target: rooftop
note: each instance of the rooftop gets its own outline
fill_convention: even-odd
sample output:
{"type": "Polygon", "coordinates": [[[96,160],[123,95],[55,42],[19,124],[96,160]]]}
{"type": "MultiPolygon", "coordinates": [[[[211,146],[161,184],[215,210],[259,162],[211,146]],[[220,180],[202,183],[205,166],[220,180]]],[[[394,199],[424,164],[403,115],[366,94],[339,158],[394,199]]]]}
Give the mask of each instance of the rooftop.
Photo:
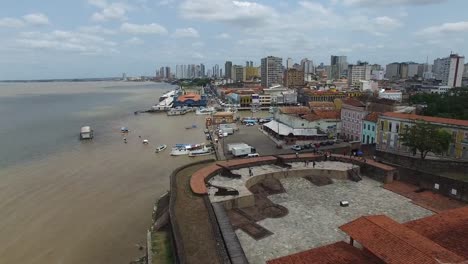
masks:
{"type": "Polygon", "coordinates": [[[361,217],[340,227],[344,232],[357,241],[364,247],[386,263],[418,264],[422,263],[431,264],[429,263],[438,264],[441,262],[447,262],[458,263],[464,260],[463,258],[425,237],[384,215],[374,215],[361,217]]]}
{"type": "Polygon", "coordinates": [[[197,101],[201,100],[201,96],[197,94],[191,93],[187,93],[189,94],[182,95],[177,98],[178,101],[183,102],[187,100],[190,100],[197,101]]]}
{"type": "Polygon", "coordinates": [[[332,244],[313,249],[308,250],[294,254],[267,261],[267,264],[294,264],[292,263],[301,264],[334,264],[375,263],[367,257],[362,251],[346,243],[346,242],[341,241],[332,244]]]}
{"type": "Polygon", "coordinates": [[[284,114],[292,114],[301,115],[310,114],[311,112],[309,108],[304,106],[299,106],[301,107],[282,107],[280,108],[280,112],[284,114]]]}
{"type": "Polygon", "coordinates": [[[445,118],[438,117],[424,116],[413,114],[409,114],[390,112],[385,112],[387,113],[383,113],[383,116],[402,119],[407,119],[415,121],[419,120],[428,122],[432,123],[436,123],[452,125],[464,126],[468,127],[468,120],[464,120],[445,118]]]}
{"type": "Polygon", "coordinates": [[[380,113],[376,112],[372,112],[368,114],[363,120],[376,123],[378,120],[379,115],[380,117],[380,113]]]}
{"type": "Polygon", "coordinates": [[[438,214],[413,221],[405,223],[405,226],[422,235],[432,240],[443,247],[467,259],[468,259],[468,206],[460,208],[444,211],[438,214]]]}
{"type": "Polygon", "coordinates": [[[312,108],[333,108],[333,109],[335,108],[335,104],[332,102],[317,102],[311,101],[313,102],[309,102],[309,107],[312,108]]]}
{"type": "Polygon", "coordinates": [[[361,102],[353,98],[347,98],[343,100],[342,101],[343,105],[348,105],[356,107],[364,107],[365,105],[361,102]]]}

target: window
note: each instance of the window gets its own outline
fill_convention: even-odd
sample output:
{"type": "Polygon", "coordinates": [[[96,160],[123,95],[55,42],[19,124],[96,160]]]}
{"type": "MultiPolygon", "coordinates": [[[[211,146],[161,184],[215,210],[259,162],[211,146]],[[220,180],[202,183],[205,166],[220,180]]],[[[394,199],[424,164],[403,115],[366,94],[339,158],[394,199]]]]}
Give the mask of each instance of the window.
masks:
{"type": "Polygon", "coordinates": [[[375,125],[372,125],[372,131],[375,131],[375,125]]]}
{"type": "Polygon", "coordinates": [[[392,122],[389,122],[389,132],[392,132],[392,122]]]}
{"type": "Polygon", "coordinates": [[[384,128],[384,121],[381,121],[381,129],[383,132],[384,128]]]}
{"type": "Polygon", "coordinates": [[[399,133],[399,124],[396,124],[396,132],[399,133]]]}

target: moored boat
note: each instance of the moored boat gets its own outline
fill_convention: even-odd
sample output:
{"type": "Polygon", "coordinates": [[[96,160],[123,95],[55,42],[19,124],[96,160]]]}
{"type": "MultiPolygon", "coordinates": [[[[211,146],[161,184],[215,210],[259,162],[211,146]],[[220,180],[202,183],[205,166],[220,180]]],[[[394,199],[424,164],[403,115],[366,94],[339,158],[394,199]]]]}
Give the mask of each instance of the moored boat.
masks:
{"type": "Polygon", "coordinates": [[[157,147],[155,152],[157,153],[161,152],[167,148],[167,145],[163,144],[162,144],[157,147]]]}
{"type": "Polygon", "coordinates": [[[90,126],[83,126],[80,131],[80,139],[83,140],[88,139],[92,139],[93,137],[93,131],[90,126]]]}
{"type": "Polygon", "coordinates": [[[194,150],[189,152],[189,156],[192,157],[200,156],[211,155],[212,153],[212,149],[209,147],[204,146],[202,149],[194,150]]]}
{"type": "Polygon", "coordinates": [[[190,151],[188,149],[184,148],[179,148],[175,147],[177,148],[172,148],[170,155],[173,156],[175,156],[188,155],[190,151]]]}

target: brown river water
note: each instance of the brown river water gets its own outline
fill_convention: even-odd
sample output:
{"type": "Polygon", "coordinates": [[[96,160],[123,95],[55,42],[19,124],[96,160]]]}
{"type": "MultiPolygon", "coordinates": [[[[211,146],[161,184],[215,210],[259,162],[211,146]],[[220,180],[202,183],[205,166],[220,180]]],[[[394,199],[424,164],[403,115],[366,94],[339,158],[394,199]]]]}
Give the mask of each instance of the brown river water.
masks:
{"type": "Polygon", "coordinates": [[[136,245],[145,243],[147,229],[151,222],[151,213],[155,200],[169,189],[169,176],[174,168],[195,160],[189,157],[170,157],[170,146],[176,143],[198,143],[204,141],[203,129],[204,117],[191,113],[184,116],[169,117],[164,114],[147,114],[133,115],[133,111],[148,108],[165,92],[175,87],[162,84],[140,84],[100,82],[96,83],[54,83],[0,84],[0,139],[0,263],[126,263],[143,255],[136,245]],[[79,142],[78,137],[79,127],[90,123],[95,130],[95,139],[89,142],[79,142]],[[128,143],[123,144],[123,136],[119,131],[121,126],[129,126],[128,143]],[[155,155],[155,145],[167,144],[169,149],[155,155]],[[150,140],[149,146],[141,144],[142,138],[150,140]],[[184,129],[193,124],[198,124],[198,129],[184,129]]]}

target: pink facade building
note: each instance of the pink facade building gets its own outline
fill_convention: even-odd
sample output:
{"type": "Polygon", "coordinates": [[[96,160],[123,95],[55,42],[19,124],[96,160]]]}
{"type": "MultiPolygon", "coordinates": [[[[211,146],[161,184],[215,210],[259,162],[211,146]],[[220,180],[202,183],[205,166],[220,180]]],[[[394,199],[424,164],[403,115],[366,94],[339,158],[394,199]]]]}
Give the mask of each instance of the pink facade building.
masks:
{"type": "Polygon", "coordinates": [[[343,100],[341,112],[342,128],[342,133],[344,137],[352,141],[360,141],[362,137],[362,121],[368,113],[364,104],[356,99],[348,98],[343,100]]]}

